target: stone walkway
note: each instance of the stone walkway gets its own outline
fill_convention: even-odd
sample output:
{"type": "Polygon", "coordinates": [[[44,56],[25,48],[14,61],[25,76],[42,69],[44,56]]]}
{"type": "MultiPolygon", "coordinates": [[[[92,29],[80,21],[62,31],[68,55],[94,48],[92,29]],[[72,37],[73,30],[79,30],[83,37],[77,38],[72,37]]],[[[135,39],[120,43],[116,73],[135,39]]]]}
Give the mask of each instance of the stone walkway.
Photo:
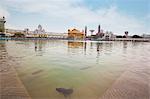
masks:
{"type": "Polygon", "coordinates": [[[14,63],[13,65],[13,61],[12,61],[8,58],[6,50],[0,46],[0,99],[31,99],[24,86],[20,80],[15,69],[13,67],[14,63]]]}
{"type": "Polygon", "coordinates": [[[150,99],[150,66],[147,65],[150,65],[150,64],[146,64],[143,66],[133,66],[133,68],[130,68],[122,74],[122,76],[113,84],[111,88],[108,89],[100,99],[150,99]]]}

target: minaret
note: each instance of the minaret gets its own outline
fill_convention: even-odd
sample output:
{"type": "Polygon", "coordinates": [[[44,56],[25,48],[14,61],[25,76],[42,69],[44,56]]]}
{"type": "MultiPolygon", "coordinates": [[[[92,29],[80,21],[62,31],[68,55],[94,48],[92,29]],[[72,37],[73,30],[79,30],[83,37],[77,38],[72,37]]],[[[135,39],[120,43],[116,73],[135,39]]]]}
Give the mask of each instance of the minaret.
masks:
{"type": "Polygon", "coordinates": [[[85,26],[85,38],[87,35],[87,26],[85,26]]]}
{"type": "Polygon", "coordinates": [[[98,34],[101,33],[101,26],[99,24],[98,29],[98,34]]]}

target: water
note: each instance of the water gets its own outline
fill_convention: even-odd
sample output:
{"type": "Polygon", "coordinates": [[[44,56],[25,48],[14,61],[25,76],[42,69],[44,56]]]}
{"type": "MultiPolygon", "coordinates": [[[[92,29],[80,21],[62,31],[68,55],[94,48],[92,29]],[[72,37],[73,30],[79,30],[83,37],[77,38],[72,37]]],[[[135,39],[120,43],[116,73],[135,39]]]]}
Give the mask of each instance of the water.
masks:
{"type": "Polygon", "coordinates": [[[17,65],[13,66],[16,70],[21,80],[25,86],[32,99],[66,99],[64,98],[71,99],[97,99],[105,93],[107,89],[111,87],[114,82],[129,68],[140,65],[143,66],[146,64],[150,64],[150,43],[146,42],[112,42],[102,41],[98,42],[94,41],[93,42],[87,41],[88,42],[76,41],[72,41],[50,40],[38,40],[34,41],[30,40],[31,41],[0,41],[0,47],[1,53],[7,52],[9,59],[13,60],[17,65]],[[65,97],[61,94],[56,91],[56,88],[69,88],[73,89],[73,93],[69,97],[65,97]]]}

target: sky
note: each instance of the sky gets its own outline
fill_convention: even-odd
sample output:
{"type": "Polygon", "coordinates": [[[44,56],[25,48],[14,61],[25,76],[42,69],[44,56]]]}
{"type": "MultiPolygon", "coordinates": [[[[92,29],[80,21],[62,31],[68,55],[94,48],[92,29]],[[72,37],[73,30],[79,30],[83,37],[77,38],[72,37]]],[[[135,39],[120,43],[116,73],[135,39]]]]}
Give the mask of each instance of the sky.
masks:
{"type": "Polygon", "coordinates": [[[6,28],[15,29],[23,29],[28,28],[32,31],[36,29],[39,24],[41,24],[45,30],[45,31],[62,33],[67,32],[67,30],[72,28],[76,28],[80,30],[84,30],[84,27],[87,26],[89,30],[94,29],[96,34],[99,23],[104,31],[111,31],[115,34],[118,34],[123,35],[125,31],[129,31],[130,36],[131,35],[138,34],[140,35],[145,34],[150,34],[150,0],[0,0],[0,17],[5,16],[6,18],[6,28]]]}

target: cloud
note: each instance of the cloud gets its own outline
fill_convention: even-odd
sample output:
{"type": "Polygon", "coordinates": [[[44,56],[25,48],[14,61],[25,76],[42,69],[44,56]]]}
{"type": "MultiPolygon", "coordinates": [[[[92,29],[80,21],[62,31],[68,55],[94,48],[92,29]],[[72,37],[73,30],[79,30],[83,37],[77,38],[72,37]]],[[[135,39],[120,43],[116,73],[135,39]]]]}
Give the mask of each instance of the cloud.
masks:
{"type": "Polygon", "coordinates": [[[147,33],[149,33],[150,35],[150,27],[149,29],[150,25],[150,14],[149,12],[145,18],[147,29],[147,33]]]}
{"type": "Polygon", "coordinates": [[[93,10],[89,8],[84,4],[84,0],[37,0],[5,0],[5,3],[7,7],[10,7],[15,11],[30,14],[37,14],[37,18],[39,13],[40,16],[46,16],[49,23],[44,23],[50,25],[47,28],[50,32],[51,30],[60,32],[65,31],[70,27],[77,27],[75,28],[83,29],[86,24],[89,28],[90,29],[97,28],[97,24],[101,24],[104,30],[108,30],[112,31],[116,33],[122,34],[127,30],[130,32],[128,33],[136,34],[134,33],[141,34],[142,34],[146,32],[150,32],[147,28],[146,24],[145,23],[142,19],[140,20],[134,17],[121,12],[115,5],[105,8],[100,8],[93,10]]]}
{"type": "Polygon", "coordinates": [[[5,17],[7,18],[11,15],[9,13],[4,7],[0,6],[0,17],[6,16],[5,17]]]}

